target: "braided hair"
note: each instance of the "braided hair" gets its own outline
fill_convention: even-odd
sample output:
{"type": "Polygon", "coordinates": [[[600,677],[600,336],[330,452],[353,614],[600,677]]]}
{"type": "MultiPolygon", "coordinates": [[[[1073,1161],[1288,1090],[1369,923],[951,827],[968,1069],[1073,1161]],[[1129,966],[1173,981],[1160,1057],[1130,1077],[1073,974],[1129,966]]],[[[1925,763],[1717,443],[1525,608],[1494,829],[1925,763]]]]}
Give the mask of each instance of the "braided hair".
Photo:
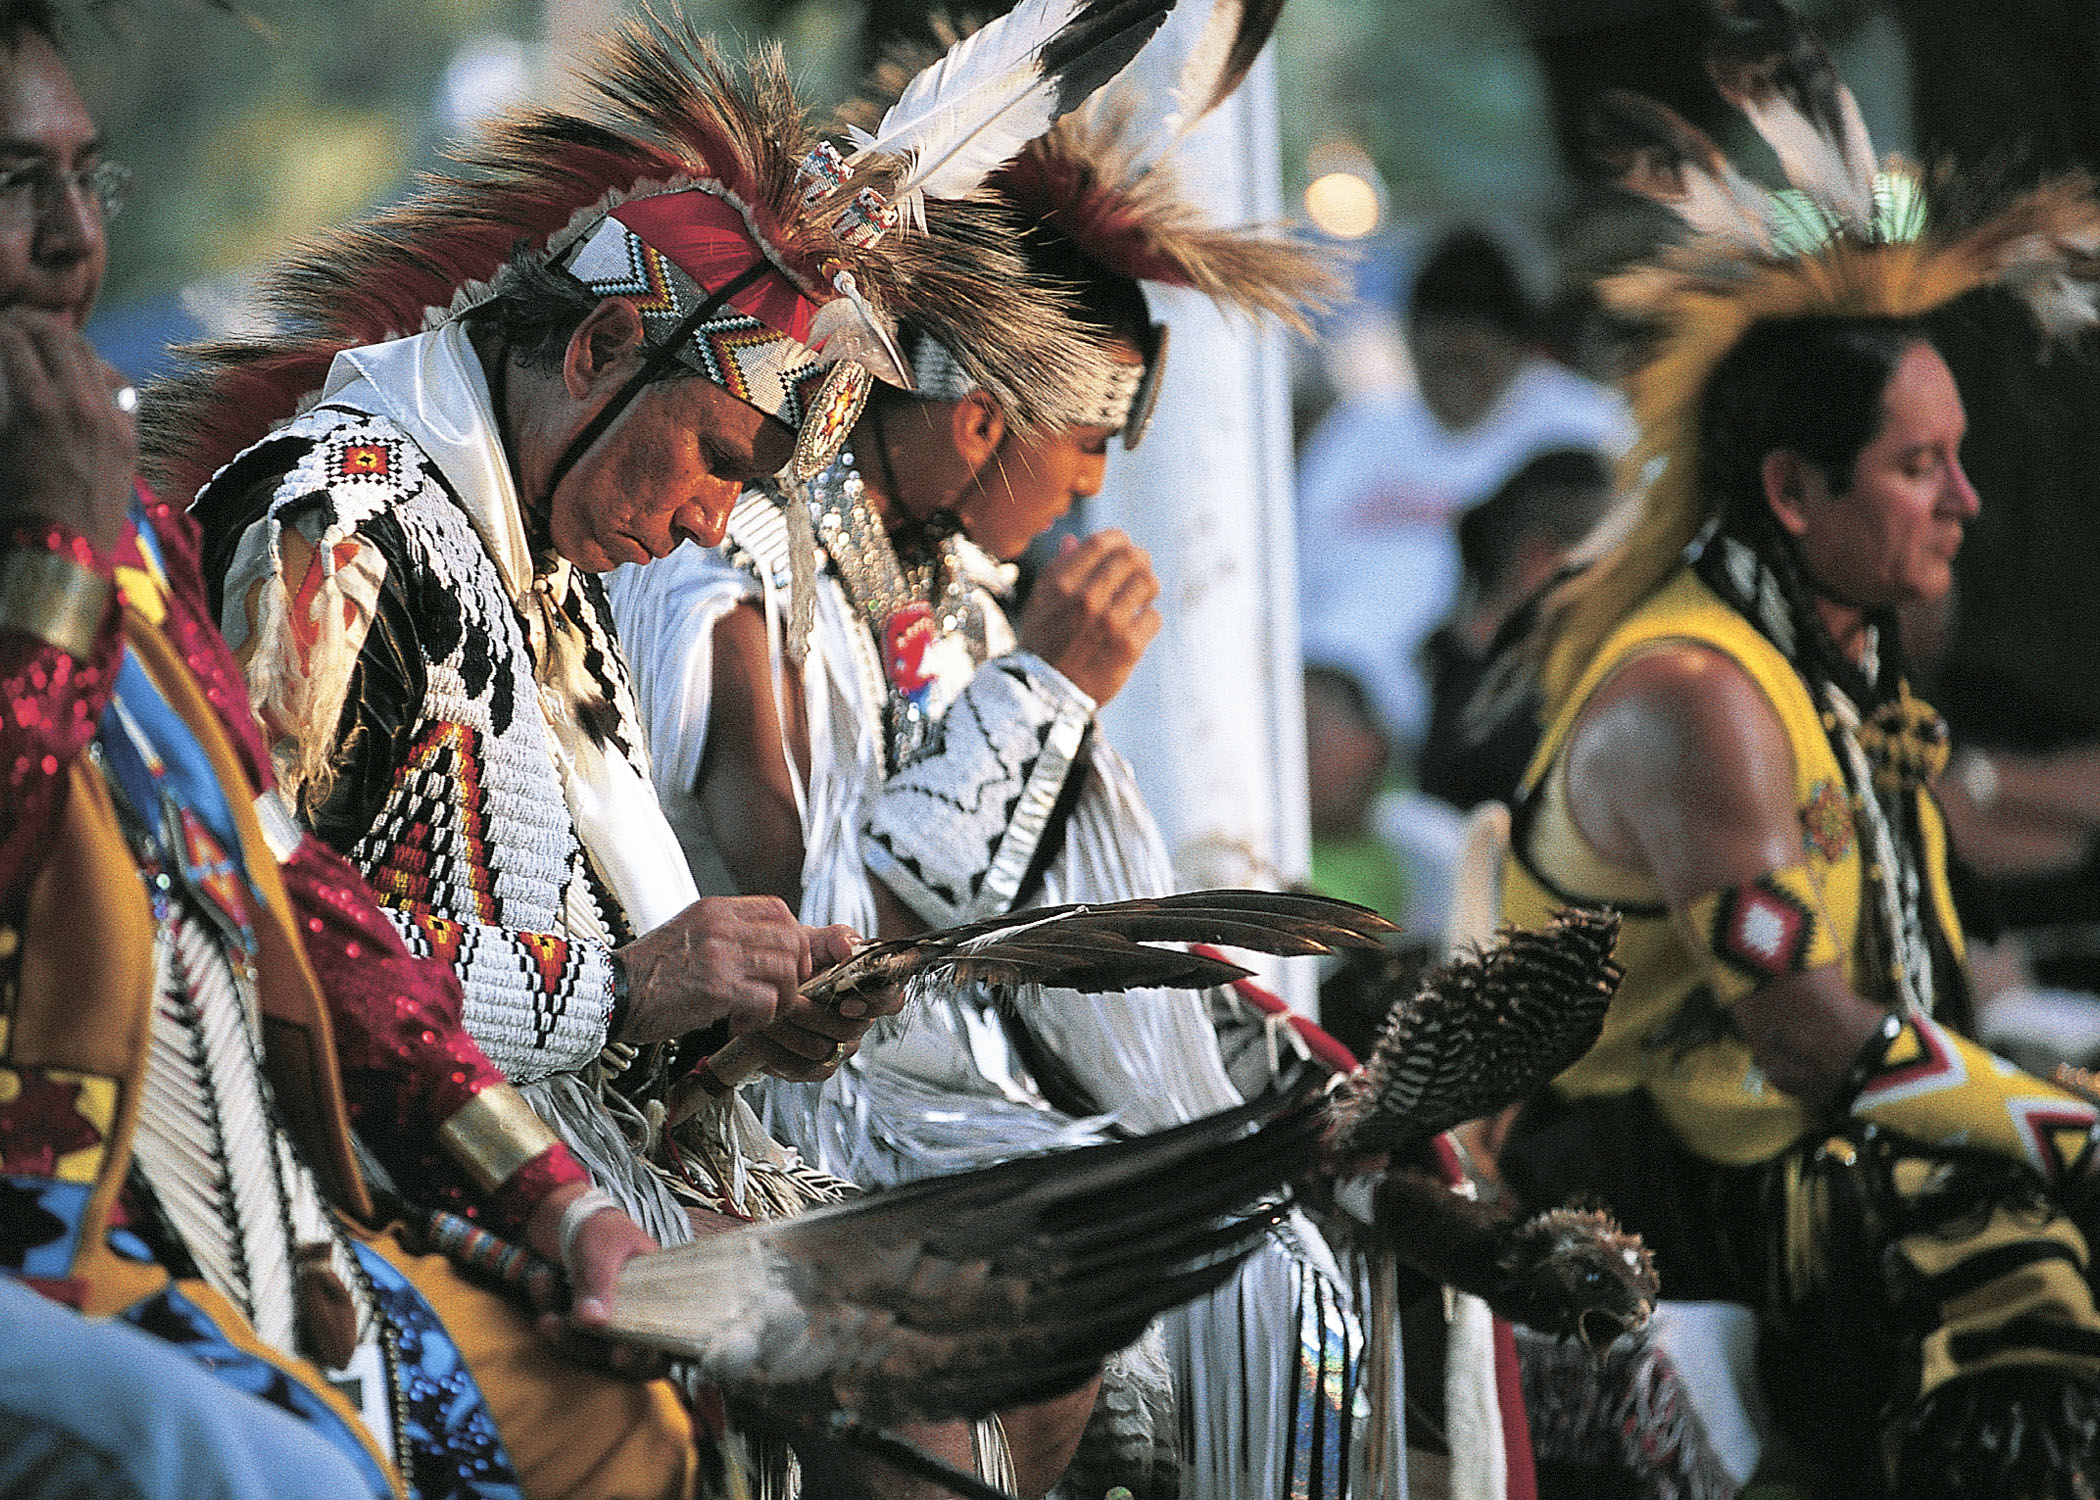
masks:
{"type": "MultiPolygon", "coordinates": [[[[1904,357],[1930,336],[1911,320],[1875,317],[1779,320],[1755,327],[1719,365],[1706,390],[1700,416],[1700,484],[1715,517],[1715,534],[1697,563],[1701,576],[1787,652],[1820,706],[1834,687],[1868,720],[1884,707],[1899,711],[1906,688],[1893,609],[1865,612],[1876,633],[1876,669],[1870,671],[1844,654],[1814,605],[1822,590],[1803,564],[1797,541],[1782,528],[1763,490],[1762,464],[1773,451],[1791,451],[1821,472],[1842,505],[1861,454],[1883,426],[1885,391],[1904,357]],[[1730,565],[1731,542],[1741,544],[1764,567],[1749,597],[1730,565]]],[[[1876,879],[1882,899],[1865,903],[1862,935],[1874,952],[1866,974],[1887,974],[1908,943],[1915,945],[1901,967],[1916,970],[1941,1015],[1966,1026],[1970,1011],[1966,986],[1948,936],[1915,880],[1905,885],[1891,870],[1876,879]]],[[[1878,821],[1888,841],[1886,852],[1915,872],[1925,865],[1920,829],[1907,797],[1881,784],[1882,774],[1861,775],[1860,742],[1827,713],[1824,722],[1841,765],[1850,765],[1863,816],[1878,821]]]]}

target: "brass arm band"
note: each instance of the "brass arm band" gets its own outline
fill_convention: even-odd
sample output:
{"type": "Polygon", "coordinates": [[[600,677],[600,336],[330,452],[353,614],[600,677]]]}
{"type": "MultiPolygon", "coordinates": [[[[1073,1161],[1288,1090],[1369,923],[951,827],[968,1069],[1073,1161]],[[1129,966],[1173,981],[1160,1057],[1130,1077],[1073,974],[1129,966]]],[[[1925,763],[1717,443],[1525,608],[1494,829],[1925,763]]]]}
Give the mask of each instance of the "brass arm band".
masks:
{"type": "Polygon", "coordinates": [[[91,654],[111,597],[112,584],[98,573],[63,554],[18,548],[0,555],[0,626],[28,633],[85,661],[91,654]]]}
{"type": "Polygon", "coordinates": [[[440,1143],[484,1191],[494,1191],[527,1164],[558,1143],[558,1138],[514,1087],[504,1082],[483,1089],[438,1128],[440,1143]]]}

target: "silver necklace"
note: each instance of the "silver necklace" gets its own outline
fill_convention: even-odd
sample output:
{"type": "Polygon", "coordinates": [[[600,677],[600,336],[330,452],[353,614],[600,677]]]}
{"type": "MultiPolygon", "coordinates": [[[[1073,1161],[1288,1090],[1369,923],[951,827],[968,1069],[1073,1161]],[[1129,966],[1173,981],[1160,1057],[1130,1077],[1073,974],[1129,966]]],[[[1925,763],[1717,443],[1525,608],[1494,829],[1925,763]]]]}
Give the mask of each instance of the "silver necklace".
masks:
{"type": "Polygon", "coordinates": [[[982,603],[966,582],[958,538],[951,534],[903,555],[871,503],[852,451],[848,448],[807,484],[806,497],[816,534],[846,594],[872,634],[885,680],[885,750],[891,772],[925,750],[939,721],[932,700],[933,680],[924,665],[931,648],[948,636],[960,634],[975,664],[988,655],[982,603]]]}

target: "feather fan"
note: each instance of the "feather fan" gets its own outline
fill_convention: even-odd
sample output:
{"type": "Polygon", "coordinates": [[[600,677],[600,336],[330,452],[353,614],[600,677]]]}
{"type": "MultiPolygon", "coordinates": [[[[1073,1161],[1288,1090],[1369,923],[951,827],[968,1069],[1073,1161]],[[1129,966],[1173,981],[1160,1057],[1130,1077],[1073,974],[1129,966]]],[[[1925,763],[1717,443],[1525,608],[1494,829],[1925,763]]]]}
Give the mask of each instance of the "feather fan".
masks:
{"type": "Polygon", "coordinates": [[[1221,1285],[1281,1210],[1260,1204],[1309,1170],[1318,1153],[1318,1103],[1303,1098],[1267,1101],[1137,1140],[1050,1154],[917,1183],[640,1257],[623,1268],[608,1333],[692,1359],[702,1375],[748,1406],[803,1417],[842,1409],[875,1424],[974,1416],[1071,1391],[1091,1376],[1108,1353],[1133,1341],[1155,1314],[1221,1285]]]}
{"type": "Polygon", "coordinates": [[[1542,931],[1507,928],[1485,949],[1459,953],[1424,976],[1415,995],[1393,1006],[1367,1064],[1346,1083],[1334,1102],[1332,1152],[1342,1162],[1394,1151],[1523,1099],[1581,1058],[1596,1041],[1622,973],[1611,957],[1620,922],[1615,911],[1574,908],[1558,912],[1542,931]]]}
{"type": "MultiPolygon", "coordinates": [[[[1205,988],[1247,976],[1248,970],[1212,955],[1152,944],[1215,944],[1286,956],[1319,956],[1341,947],[1373,948],[1396,929],[1370,909],[1325,897],[1254,890],[1215,890],[1090,905],[1072,904],[1021,911],[910,938],[874,942],[802,986],[803,996],[835,1007],[859,993],[932,983],[984,983],[1009,1001],[1020,988],[1062,988],[1098,993],[1143,988],[1205,988]]],[[[673,1088],[669,1118],[679,1124],[714,1097],[758,1074],[765,1064],[755,1047],[738,1037],[696,1066],[673,1088]]]]}
{"type": "Polygon", "coordinates": [[[1506,929],[1486,948],[1460,953],[1423,976],[1415,993],[1394,1004],[1369,1061],[1336,1091],[1329,1104],[1328,1171],[1346,1173],[1368,1157],[1392,1157],[1371,1191],[1369,1223],[1351,1231],[1366,1250],[1389,1255],[1428,1278],[1483,1298],[1498,1314],[1544,1333],[1580,1339],[1595,1352],[1648,1321],[1658,1290],[1652,1258],[1640,1240],[1599,1210],[1560,1206],[1520,1219],[1509,1206],[1474,1203],[1407,1160],[1440,1132],[1524,1100],[1576,1061],[1594,1044],[1622,973],[1611,957],[1620,921],[1610,910],[1560,910],[1542,930],[1506,929]]]}
{"type": "Polygon", "coordinates": [[[1397,1165],[1387,1170],[1371,1190],[1372,1222],[1347,1227],[1353,1244],[1372,1253],[1388,1253],[1419,1276],[1480,1298],[1500,1317],[1549,1336],[1578,1339],[1595,1354],[1648,1321],[1660,1289],[1651,1251],[1600,1208],[1558,1207],[1521,1217],[1506,1197],[1492,1203],[1464,1196],[1425,1170],[1397,1165]]]}
{"type": "Polygon", "coordinates": [[[1320,896],[1253,890],[1213,890],[1092,905],[1074,904],[1021,911],[917,937],[870,944],[805,987],[804,994],[834,1004],[857,991],[885,989],[912,981],[979,982],[998,987],[1045,985],[1103,991],[1145,987],[1204,987],[1246,975],[1243,968],[1206,955],[1146,947],[1152,943],[1210,943],[1281,955],[1321,955],[1340,947],[1374,947],[1395,928],[1370,909],[1320,896]]]}

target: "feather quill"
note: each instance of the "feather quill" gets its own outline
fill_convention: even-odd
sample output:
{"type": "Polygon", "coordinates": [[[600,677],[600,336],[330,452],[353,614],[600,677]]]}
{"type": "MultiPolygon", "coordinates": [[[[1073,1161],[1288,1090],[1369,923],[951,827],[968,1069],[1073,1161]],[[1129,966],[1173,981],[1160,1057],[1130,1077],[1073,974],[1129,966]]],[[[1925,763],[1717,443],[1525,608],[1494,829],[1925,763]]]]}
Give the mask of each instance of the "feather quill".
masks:
{"type": "Polygon", "coordinates": [[[1776,153],[1786,178],[1839,224],[1864,236],[1872,223],[1876,163],[1872,144],[1853,95],[1840,79],[1822,42],[1782,0],[1733,0],[1722,12],[1722,26],[1708,54],[1709,71],[1721,95],[1742,112],[1776,153]]]}
{"type": "Polygon", "coordinates": [[[988,174],[1121,70],[1160,27],[1174,0],[1025,0],[1012,12],[960,41],[909,82],[873,134],[853,130],[854,162],[876,153],[909,156],[912,165],[891,196],[917,227],[923,227],[924,197],[957,198],[977,188],[988,174]]]}

